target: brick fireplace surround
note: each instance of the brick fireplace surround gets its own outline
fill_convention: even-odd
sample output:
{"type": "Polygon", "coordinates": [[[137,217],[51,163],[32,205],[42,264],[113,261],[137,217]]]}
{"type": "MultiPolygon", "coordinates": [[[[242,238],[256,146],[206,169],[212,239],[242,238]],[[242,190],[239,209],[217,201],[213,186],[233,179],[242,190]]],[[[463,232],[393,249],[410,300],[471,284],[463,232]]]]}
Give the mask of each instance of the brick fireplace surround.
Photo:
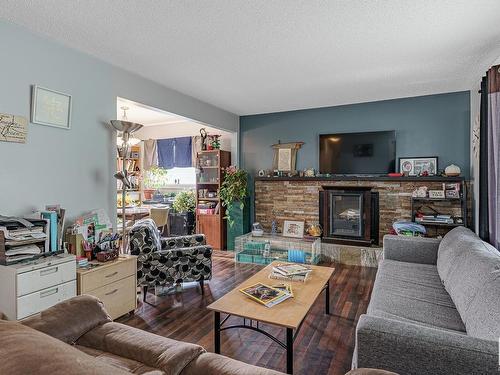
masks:
{"type": "MultiPolygon", "coordinates": [[[[426,186],[430,189],[441,190],[443,182],[460,182],[465,180],[460,177],[402,177],[398,178],[384,177],[359,177],[344,176],[335,178],[267,177],[261,177],[255,178],[255,221],[260,222],[266,231],[270,231],[272,220],[277,220],[278,228],[282,228],[283,220],[303,220],[307,223],[319,223],[319,192],[322,186],[351,187],[355,186],[368,187],[379,193],[379,230],[380,246],[384,235],[388,233],[395,220],[411,220],[411,196],[413,191],[420,186],[426,186]]],[[[341,263],[371,266],[376,266],[381,254],[381,247],[364,247],[328,244],[323,243],[323,252],[326,257],[341,263]]],[[[470,208],[470,197],[466,203],[470,208]]]]}

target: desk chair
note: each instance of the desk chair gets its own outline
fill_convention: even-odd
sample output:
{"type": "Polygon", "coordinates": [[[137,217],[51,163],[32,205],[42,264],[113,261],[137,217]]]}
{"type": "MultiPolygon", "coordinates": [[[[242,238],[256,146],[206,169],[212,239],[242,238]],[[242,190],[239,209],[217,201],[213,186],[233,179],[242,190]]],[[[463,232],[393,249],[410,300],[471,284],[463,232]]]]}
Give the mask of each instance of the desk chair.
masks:
{"type": "Polygon", "coordinates": [[[164,234],[166,228],[167,232],[165,233],[170,234],[169,214],[170,210],[169,208],[154,208],[154,207],[150,209],[150,217],[155,223],[157,227],[160,231],[160,234],[164,234]]]}

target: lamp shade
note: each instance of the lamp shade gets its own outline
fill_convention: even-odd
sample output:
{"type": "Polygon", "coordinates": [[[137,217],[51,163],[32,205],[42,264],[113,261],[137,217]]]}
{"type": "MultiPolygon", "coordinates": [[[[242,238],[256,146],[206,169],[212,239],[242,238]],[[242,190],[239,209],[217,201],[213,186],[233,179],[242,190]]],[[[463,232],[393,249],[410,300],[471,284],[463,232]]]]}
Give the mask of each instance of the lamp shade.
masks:
{"type": "Polygon", "coordinates": [[[141,124],[135,123],[127,121],[117,120],[111,120],[110,122],[114,129],[121,132],[126,132],[130,134],[131,134],[138,130],[142,128],[144,126],[141,124]]]}

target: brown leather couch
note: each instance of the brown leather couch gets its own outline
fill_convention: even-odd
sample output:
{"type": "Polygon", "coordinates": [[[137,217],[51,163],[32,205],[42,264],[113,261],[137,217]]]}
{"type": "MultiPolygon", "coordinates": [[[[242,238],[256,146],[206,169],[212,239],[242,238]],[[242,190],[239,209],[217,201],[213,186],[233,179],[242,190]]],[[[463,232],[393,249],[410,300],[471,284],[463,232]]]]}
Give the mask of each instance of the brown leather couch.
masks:
{"type": "Polygon", "coordinates": [[[90,296],[78,296],[54,306],[35,316],[21,322],[0,321],[0,374],[38,374],[42,375],[57,374],[74,375],[78,374],[107,375],[113,374],[182,375],[279,375],[279,372],[257,367],[219,355],[207,352],[200,346],[166,338],[118,323],[112,322],[99,300],[90,296]]]}

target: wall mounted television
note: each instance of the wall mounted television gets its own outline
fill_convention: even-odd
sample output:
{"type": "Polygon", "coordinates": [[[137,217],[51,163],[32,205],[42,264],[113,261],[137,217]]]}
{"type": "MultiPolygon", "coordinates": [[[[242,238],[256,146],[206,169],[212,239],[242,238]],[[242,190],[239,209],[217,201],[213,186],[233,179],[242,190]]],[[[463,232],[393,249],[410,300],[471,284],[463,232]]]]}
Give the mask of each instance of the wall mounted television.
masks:
{"type": "Polygon", "coordinates": [[[319,171],[323,174],[329,174],[380,175],[395,172],[396,168],[396,138],[395,131],[378,131],[376,132],[342,133],[336,134],[323,134],[319,136],[319,171]]]}

